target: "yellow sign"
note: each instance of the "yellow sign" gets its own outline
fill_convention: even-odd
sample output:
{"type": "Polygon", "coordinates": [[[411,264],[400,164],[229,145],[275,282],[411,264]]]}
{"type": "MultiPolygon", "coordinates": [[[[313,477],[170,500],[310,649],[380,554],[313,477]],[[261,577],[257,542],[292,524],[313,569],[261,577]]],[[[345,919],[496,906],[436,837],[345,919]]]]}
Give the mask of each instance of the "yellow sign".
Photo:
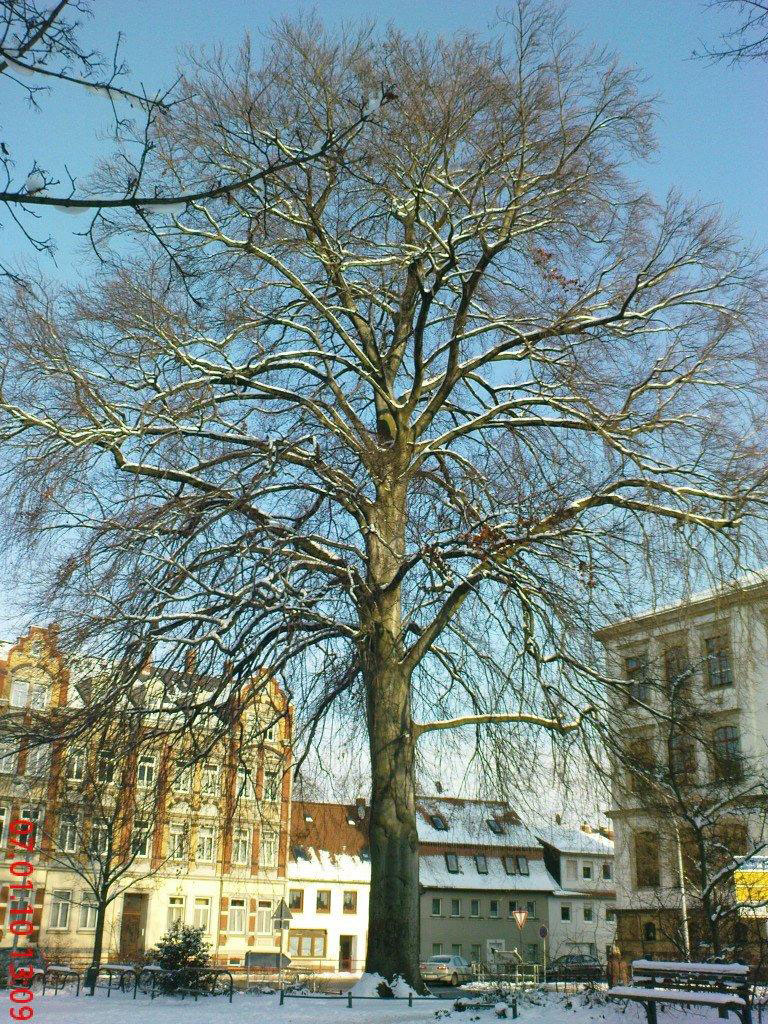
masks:
{"type": "Polygon", "coordinates": [[[768,917],[768,857],[753,857],[743,863],[742,867],[733,874],[736,900],[741,904],[746,904],[749,909],[749,916],[768,917]]]}

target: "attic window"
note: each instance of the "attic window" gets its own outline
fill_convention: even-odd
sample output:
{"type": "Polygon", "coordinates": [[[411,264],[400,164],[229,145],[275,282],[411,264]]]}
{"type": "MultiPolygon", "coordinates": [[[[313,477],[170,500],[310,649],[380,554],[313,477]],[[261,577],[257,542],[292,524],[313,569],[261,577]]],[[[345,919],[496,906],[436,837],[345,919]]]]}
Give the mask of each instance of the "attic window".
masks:
{"type": "Polygon", "coordinates": [[[304,817],[304,821],[308,823],[309,823],[313,822],[313,818],[310,814],[305,814],[304,817]]]}
{"type": "Polygon", "coordinates": [[[447,869],[449,873],[459,873],[459,869],[458,856],[455,854],[445,853],[445,861],[447,869]]]}
{"type": "Polygon", "coordinates": [[[477,854],[479,855],[475,855],[475,863],[478,874],[488,874],[488,868],[487,859],[485,855],[477,854]]]}
{"type": "Polygon", "coordinates": [[[357,824],[356,819],[352,817],[348,817],[347,820],[347,824],[351,826],[355,826],[357,824]]]}
{"type": "Polygon", "coordinates": [[[441,814],[432,814],[430,817],[430,821],[433,828],[438,831],[448,831],[448,825],[446,820],[441,814]]]}
{"type": "Polygon", "coordinates": [[[505,871],[508,875],[513,875],[517,874],[517,858],[510,856],[503,856],[502,860],[505,871]]]}
{"type": "Polygon", "coordinates": [[[306,848],[302,846],[293,846],[293,857],[295,861],[301,860],[310,861],[311,858],[306,848]]]}
{"type": "Polygon", "coordinates": [[[526,876],[530,875],[529,867],[528,858],[522,855],[517,857],[517,869],[520,874],[526,876]]]}
{"type": "Polygon", "coordinates": [[[490,830],[496,835],[505,835],[504,830],[500,823],[493,819],[488,819],[487,824],[490,830]]]}

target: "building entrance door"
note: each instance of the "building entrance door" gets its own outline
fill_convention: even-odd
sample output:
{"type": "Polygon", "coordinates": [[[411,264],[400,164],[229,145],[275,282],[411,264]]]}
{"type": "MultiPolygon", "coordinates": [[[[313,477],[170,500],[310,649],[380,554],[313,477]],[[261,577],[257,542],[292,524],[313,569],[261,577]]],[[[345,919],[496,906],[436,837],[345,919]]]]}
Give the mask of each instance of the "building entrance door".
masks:
{"type": "Polygon", "coordinates": [[[144,936],[145,932],[147,896],[142,894],[126,894],[124,898],[120,937],[120,956],[127,961],[137,959],[144,951],[144,936]]]}
{"type": "Polygon", "coordinates": [[[353,936],[349,936],[341,935],[339,941],[339,970],[345,972],[352,972],[352,962],[353,936]]]}

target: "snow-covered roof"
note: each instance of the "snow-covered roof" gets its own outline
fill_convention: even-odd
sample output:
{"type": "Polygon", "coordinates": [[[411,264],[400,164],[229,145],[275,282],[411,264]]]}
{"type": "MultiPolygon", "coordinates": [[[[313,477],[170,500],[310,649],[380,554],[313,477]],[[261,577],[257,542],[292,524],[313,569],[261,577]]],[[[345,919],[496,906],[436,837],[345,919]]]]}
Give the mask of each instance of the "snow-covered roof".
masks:
{"type": "Polygon", "coordinates": [[[512,893],[537,891],[551,893],[559,889],[559,885],[550,874],[541,860],[528,860],[529,875],[518,874],[512,875],[507,874],[500,857],[492,856],[487,857],[488,874],[478,874],[474,858],[470,856],[458,856],[459,873],[453,873],[448,870],[444,855],[421,855],[419,862],[419,877],[420,885],[425,888],[442,888],[476,890],[494,890],[512,893]]]}
{"type": "Polygon", "coordinates": [[[288,862],[287,874],[289,880],[355,883],[370,883],[370,861],[358,855],[340,854],[333,854],[326,850],[303,847],[297,847],[294,854],[288,862]]]}
{"type": "Polygon", "coordinates": [[[612,856],[614,852],[614,842],[598,832],[585,832],[578,828],[546,823],[533,827],[534,831],[539,840],[553,847],[562,853],[587,854],[612,856]]]}
{"type": "Polygon", "coordinates": [[[423,843],[501,847],[526,847],[539,848],[540,844],[530,830],[521,824],[507,804],[499,801],[464,800],[431,798],[419,800],[417,818],[418,838],[423,843]],[[443,820],[448,828],[436,828],[431,820],[433,816],[443,820]],[[494,829],[489,825],[489,821],[495,822],[494,829]]]}

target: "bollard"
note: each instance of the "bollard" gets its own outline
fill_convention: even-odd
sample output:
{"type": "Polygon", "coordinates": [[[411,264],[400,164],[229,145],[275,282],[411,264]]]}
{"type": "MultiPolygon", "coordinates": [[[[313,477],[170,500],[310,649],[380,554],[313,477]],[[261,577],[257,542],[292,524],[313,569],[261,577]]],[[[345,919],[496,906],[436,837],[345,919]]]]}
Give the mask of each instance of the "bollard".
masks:
{"type": "Polygon", "coordinates": [[[413,992],[409,990],[408,1000],[408,1004],[410,1009],[413,1005],[413,992]]]}
{"type": "Polygon", "coordinates": [[[347,994],[348,1000],[348,1008],[352,1008],[352,994],[350,989],[347,994]]]}
{"type": "Polygon", "coordinates": [[[284,1005],[284,990],[282,987],[280,990],[280,995],[279,1004],[280,1006],[284,1005]]]}
{"type": "Polygon", "coordinates": [[[518,1015],[517,997],[515,996],[512,1003],[512,1015],[513,1019],[517,1019],[518,1015]]]}

